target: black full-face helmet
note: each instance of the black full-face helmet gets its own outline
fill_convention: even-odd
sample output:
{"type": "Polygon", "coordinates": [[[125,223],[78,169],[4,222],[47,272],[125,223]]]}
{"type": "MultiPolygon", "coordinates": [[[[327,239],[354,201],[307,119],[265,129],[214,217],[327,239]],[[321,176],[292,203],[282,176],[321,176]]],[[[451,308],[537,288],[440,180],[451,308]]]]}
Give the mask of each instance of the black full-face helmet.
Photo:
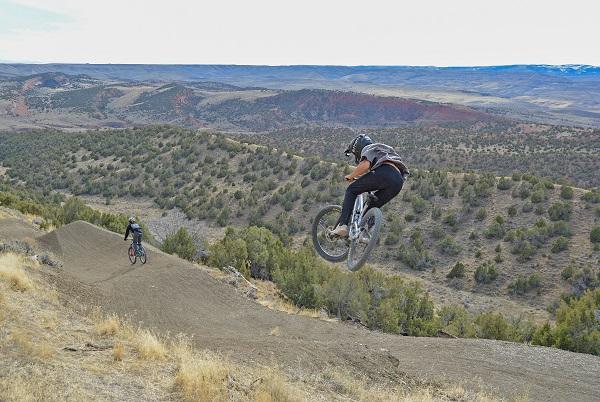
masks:
{"type": "Polygon", "coordinates": [[[353,140],[349,145],[345,151],[344,151],[346,156],[354,155],[356,164],[360,163],[361,154],[364,147],[368,145],[373,144],[373,142],[370,137],[364,134],[361,134],[353,139],[353,140]]]}

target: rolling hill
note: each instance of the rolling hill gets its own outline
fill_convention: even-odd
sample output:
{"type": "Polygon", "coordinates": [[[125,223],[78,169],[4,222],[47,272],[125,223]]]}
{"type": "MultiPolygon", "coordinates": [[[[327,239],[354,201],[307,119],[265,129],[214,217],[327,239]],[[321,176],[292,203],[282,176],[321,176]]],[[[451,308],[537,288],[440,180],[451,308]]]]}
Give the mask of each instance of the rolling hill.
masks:
{"type": "MultiPolygon", "coordinates": [[[[225,226],[267,226],[289,245],[299,243],[307,234],[311,219],[323,205],[340,202],[344,189],[343,177],[345,166],[229,139],[220,134],[184,130],[171,127],[153,127],[128,131],[119,130],[79,133],[43,132],[0,135],[0,155],[7,179],[45,192],[59,191],[84,197],[96,207],[130,214],[133,210],[152,221],[155,232],[165,232],[161,227],[187,227],[205,240],[214,241],[222,235],[225,226]]],[[[381,243],[371,262],[383,272],[420,279],[438,303],[462,305],[474,313],[494,309],[514,316],[525,315],[539,320],[550,316],[561,294],[578,294],[597,283],[599,250],[590,240],[590,233],[600,220],[599,192],[555,184],[551,180],[526,173],[499,178],[493,174],[469,174],[416,169],[398,198],[384,209],[386,219],[381,243]],[[475,272],[493,268],[498,274],[490,281],[479,281],[475,272]],[[464,266],[462,275],[448,279],[449,272],[459,263],[464,266]]]]}
{"type": "Polygon", "coordinates": [[[167,123],[190,127],[208,127],[239,131],[266,131],[297,126],[387,127],[408,124],[488,121],[496,119],[489,114],[466,107],[391,96],[378,96],[346,91],[318,90],[270,90],[252,87],[245,88],[212,82],[134,82],[93,79],[84,75],[72,76],[61,73],[44,73],[0,81],[0,128],[67,127],[95,128],[100,127],[129,127],[153,123],[167,123]]]}
{"type": "Polygon", "coordinates": [[[221,82],[237,86],[295,90],[300,89],[326,89],[361,92],[379,95],[395,96],[475,107],[522,120],[544,123],[599,126],[600,78],[600,68],[592,66],[569,65],[561,66],[533,65],[440,68],[436,67],[386,66],[238,66],[216,65],[135,65],[49,64],[0,64],[0,75],[13,77],[53,72],[75,75],[84,74],[101,80],[138,81],[177,81],[181,82],[206,81],[221,82]]]}

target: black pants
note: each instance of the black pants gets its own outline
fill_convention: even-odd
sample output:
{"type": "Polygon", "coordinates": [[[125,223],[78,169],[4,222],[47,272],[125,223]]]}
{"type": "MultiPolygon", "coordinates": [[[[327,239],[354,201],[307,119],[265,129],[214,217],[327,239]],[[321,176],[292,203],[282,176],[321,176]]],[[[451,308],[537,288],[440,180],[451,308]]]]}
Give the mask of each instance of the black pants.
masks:
{"type": "Polygon", "coordinates": [[[142,233],[134,232],[133,233],[133,238],[134,244],[135,244],[139,247],[140,244],[141,246],[142,237],[142,233]]]}
{"type": "Polygon", "coordinates": [[[399,171],[390,165],[384,164],[374,170],[362,176],[349,185],[346,191],[343,204],[339,225],[349,224],[350,219],[354,205],[357,196],[365,192],[374,191],[377,198],[376,202],[372,203],[369,207],[376,207],[380,208],[396,196],[402,189],[404,180],[399,171]]]}

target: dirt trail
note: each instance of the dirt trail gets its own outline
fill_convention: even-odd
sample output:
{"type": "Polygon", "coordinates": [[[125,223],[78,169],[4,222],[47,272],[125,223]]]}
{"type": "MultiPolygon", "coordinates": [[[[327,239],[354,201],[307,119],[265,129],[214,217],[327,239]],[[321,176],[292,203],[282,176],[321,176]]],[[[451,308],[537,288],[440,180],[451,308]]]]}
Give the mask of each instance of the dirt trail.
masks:
{"type": "MultiPolygon", "coordinates": [[[[175,257],[150,249],[148,265],[130,265],[126,255],[128,244],[118,235],[83,222],[76,222],[38,238],[39,244],[51,250],[61,258],[64,264],[58,286],[87,303],[101,304],[105,310],[128,316],[135,322],[139,321],[158,330],[173,333],[183,332],[193,336],[198,346],[222,351],[236,360],[269,364],[276,363],[285,368],[319,371],[329,365],[348,368],[375,378],[382,377],[397,380],[410,376],[426,379],[459,382],[475,387],[483,385],[507,397],[527,394],[531,400],[554,401],[600,401],[600,358],[553,349],[497,341],[406,337],[379,333],[360,328],[269,310],[245,298],[196,267],[175,257]],[[270,332],[278,325],[281,336],[271,336],[270,332]]],[[[0,232],[10,229],[0,220],[0,232]]]]}

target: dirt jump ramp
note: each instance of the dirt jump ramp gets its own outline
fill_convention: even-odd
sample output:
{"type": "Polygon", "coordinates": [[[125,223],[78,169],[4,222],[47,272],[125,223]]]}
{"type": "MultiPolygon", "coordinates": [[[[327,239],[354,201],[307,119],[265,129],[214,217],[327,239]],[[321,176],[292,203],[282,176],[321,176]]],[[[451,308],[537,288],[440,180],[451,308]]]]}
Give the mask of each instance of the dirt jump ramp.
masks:
{"type": "Polygon", "coordinates": [[[283,367],[319,371],[328,366],[341,367],[376,378],[401,379],[407,376],[436,381],[452,381],[474,387],[485,386],[505,397],[528,395],[530,400],[553,401],[600,401],[600,357],[553,349],[491,340],[424,338],[405,337],[381,333],[351,326],[270,310],[237,294],[234,289],[215,280],[205,272],[192,264],[149,247],[148,263],[131,265],[127,257],[128,244],[118,235],[84,222],[75,222],[38,238],[38,242],[59,256],[64,264],[63,275],[71,293],[76,296],[81,288],[81,299],[85,302],[101,305],[105,311],[128,317],[160,332],[174,334],[182,332],[192,336],[198,347],[217,350],[238,361],[279,365],[283,367]],[[279,327],[280,336],[269,335],[274,327],[279,327]]]}

